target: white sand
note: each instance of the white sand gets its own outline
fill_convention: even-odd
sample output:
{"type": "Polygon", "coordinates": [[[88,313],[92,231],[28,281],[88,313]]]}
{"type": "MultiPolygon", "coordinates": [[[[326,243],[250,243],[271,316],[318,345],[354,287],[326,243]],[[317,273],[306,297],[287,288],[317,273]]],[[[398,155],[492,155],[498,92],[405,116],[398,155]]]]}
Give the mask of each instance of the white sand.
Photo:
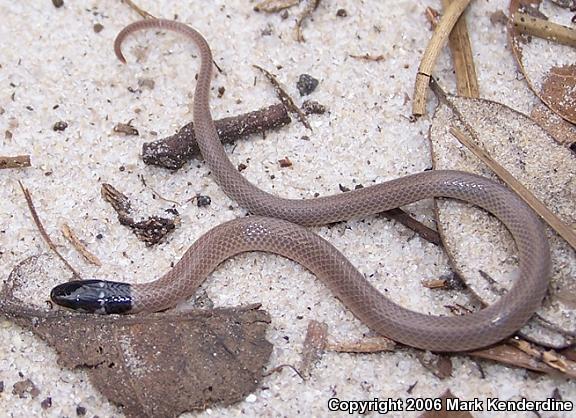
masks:
{"type": "MultiPolygon", "coordinates": [[[[4,279],[21,259],[47,251],[32,221],[17,181],[29,186],[44,224],[65,255],[85,276],[132,281],[149,281],[168,268],[199,235],[224,221],[245,213],[216,186],[204,163],[194,162],[176,173],[143,165],[140,156],[141,143],[172,133],[191,118],[191,92],[198,63],[192,46],[173,35],[142,34],[130,40],[125,51],[130,64],[124,67],[115,58],[111,46],[117,31],[139,17],[119,1],[66,1],[65,8],[55,9],[50,2],[0,1],[0,87],[2,155],[32,154],[33,168],[0,172],[0,276],[4,279]],[[151,191],[142,185],[139,175],[162,196],[182,203],[198,193],[210,195],[213,205],[203,209],[190,202],[177,207],[182,216],[182,226],[161,245],[149,249],[116,220],[115,212],[100,198],[100,183],[107,182],[157,209],[170,204],[151,198],[151,191]],[[85,264],[63,239],[58,229],[66,221],[104,263],[100,269],[85,264]],[[111,132],[114,124],[131,120],[141,136],[123,137],[111,132]],[[140,76],[155,79],[155,88],[138,94],[128,92],[140,76]],[[53,132],[52,124],[65,119],[69,125],[65,132],[53,132]],[[138,64],[134,52],[143,47],[145,58],[138,64]],[[105,26],[100,34],[93,31],[95,22],[105,26]],[[12,139],[3,139],[6,129],[13,133],[12,139]]],[[[227,88],[223,97],[211,100],[215,118],[257,109],[276,101],[272,88],[251,65],[255,63],[276,73],[292,95],[299,98],[295,83],[299,75],[307,72],[321,81],[311,98],[329,107],[327,115],[310,117],[313,134],[296,121],[285,129],[241,142],[228,152],[235,164],[249,160],[244,175],[265,190],[293,198],[339,193],[338,183],[351,187],[383,181],[430,168],[427,134],[430,120],[425,117],[413,124],[408,121],[413,84],[418,62],[430,33],[423,12],[427,5],[440,9],[439,2],[325,0],[304,29],[307,42],[299,45],[293,38],[294,13],[287,19],[253,12],[253,1],[170,2],[141,0],[138,4],[156,16],[174,17],[193,25],[205,35],[224,74],[218,74],[213,86],[227,88]],[[385,56],[381,62],[362,62],[348,56],[367,53],[385,56]],[[276,161],[288,155],[294,166],[281,169],[276,161]],[[347,10],[347,18],[335,17],[339,7],[347,10]],[[262,31],[269,28],[272,35],[262,36],[262,31]]],[[[516,399],[544,400],[557,388],[564,399],[576,399],[576,383],[458,356],[454,358],[454,377],[441,381],[419,364],[415,350],[404,349],[397,352],[371,355],[326,354],[306,383],[289,370],[267,377],[253,398],[229,408],[211,408],[198,416],[326,416],[328,398],[357,399],[439,396],[447,387],[463,399],[498,397],[503,400],[516,399]],[[411,395],[406,390],[418,381],[411,395]]],[[[367,330],[313,276],[296,264],[272,255],[250,254],[227,261],[203,286],[218,307],[261,302],[274,318],[267,337],[275,346],[269,366],[298,362],[308,319],[328,322],[333,338],[360,338],[367,330]]],[[[444,304],[467,301],[466,296],[423,289],[420,278],[435,278],[450,271],[444,253],[395,223],[372,217],[316,230],[345,253],[354,264],[394,300],[418,311],[447,314],[444,304]]],[[[0,417],[75,416],[78,404],[88,409],[87,416],[109,417],[122,415],[90,386],[84,373],[58,368],[54,351],[27,332],[5,321],[0,322],[0,378],[5,388],[0,397],[0,417]],[[13,383],[29,377],[41,391],[35,400],[12,395],[13,383]],[[39,402],[51,396],[53,406],[44,412],[39,402]]],[[[504,28],[490,25],[489,13],[507,7],[507,1],[475,2],[468,14],[482,95],[528,113],[534,101],[508,53],[504,28]]],[[[455,88],[447,52],[435,72],[447,90],[455,88]]],[[[409,207],[421,220],[433,219],[430,201],[409,207]]],[[[497,416],[486,411],[475,416],[497,416]]]]}

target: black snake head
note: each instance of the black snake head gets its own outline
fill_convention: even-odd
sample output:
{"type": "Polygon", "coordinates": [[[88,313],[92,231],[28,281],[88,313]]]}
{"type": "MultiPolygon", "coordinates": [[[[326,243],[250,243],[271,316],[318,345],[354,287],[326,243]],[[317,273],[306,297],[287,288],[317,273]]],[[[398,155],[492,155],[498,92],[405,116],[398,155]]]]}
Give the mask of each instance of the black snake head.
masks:
{"type": "Polygon", "coordinates": [[[127,313],[132,307],[132,299],[130,285],[126,283],[115,282],[99,280],[82,280],[80,281],[72,281],[58,285],[51,290],[50,297],[53,302],[64,307],[76,310],[91,313],[104,314],[127,313]]]}

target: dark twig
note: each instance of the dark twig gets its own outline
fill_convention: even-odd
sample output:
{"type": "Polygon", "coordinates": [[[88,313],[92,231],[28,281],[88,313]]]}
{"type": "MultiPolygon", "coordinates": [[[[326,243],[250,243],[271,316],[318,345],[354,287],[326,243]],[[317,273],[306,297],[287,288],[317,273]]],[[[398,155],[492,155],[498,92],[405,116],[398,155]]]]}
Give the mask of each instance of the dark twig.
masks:
{"type": "Polygon", "coordinates": [[[290,111],[298,115],[298,119],[309,129],[312,130],[312,129],[307,120],[305,113],[300,109],[296,106],[293,100],[289,94],[283,89],[276,77],[276,76],[261,67],[257,65],[252,65],[256,68],[262,72],[270,82],[273,86],[277,95],[286,108],[290,111]]]}
{"type": "Polygon", "coordinates": [[[19,155],[17,156],[0,156],[0,169],[6,169],[19,168],[28,167],[31,165],[30,160],[30,155],[19,155]]]}
{"type": "Polygon", "coordinates": [[[419,234],[423,238],[433,244],[440,246],[442,245],[441,239],[439,233],[433,229],[428,227],[415,219],[401,209],[396,208],[388,211],[382,212],[382,215],[389,219],[395,220],[403,225],[408,228],[419,234]]]}
{"type": "MultiPolygon", "coordinates": [[[[192,122],[184,126],[174,135],[152,142],[144,143],[142,153],[144,164],[155,165],[174,170],[181,168],[186,162],[194,158],[200,157],[200,153],[195,136],[192,122]]],[[[245,137],[251,134],[263,132],[283,126],[291,122],[290,118],[284,105],[280,104],[275,104],[259,110],[232,117],[224,118],[214,122],[221,141],[225,143],[233,143],[239,138],[245,137]]]]}
{"type": "Polygon", "coordinates": [[[81,276],[79,274],[70,264],[59,252],[47,233],[38,215],[36,210],[30,193],[28,189],[24,187],[22,183],[19,180],[19,184],[25,197],[30,211],[34,221],[43,239],[47,244],[52,251],[59,257],[66,266],[73,274],[75,278],[79,278],[81,276]]]}

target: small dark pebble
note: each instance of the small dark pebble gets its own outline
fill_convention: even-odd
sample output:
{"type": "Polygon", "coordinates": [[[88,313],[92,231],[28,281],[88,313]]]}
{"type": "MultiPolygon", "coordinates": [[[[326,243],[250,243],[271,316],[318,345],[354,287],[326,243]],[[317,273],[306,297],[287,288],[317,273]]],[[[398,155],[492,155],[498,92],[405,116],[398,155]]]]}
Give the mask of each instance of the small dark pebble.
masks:
{"type": "Polygon", "coordinates": [[[347,11],[344,9],[338,9],[336,13],[336,16],[341,17],[347,17],[348,15],[347,16],[347,11]]]}
{"type": "Polygon", "coordinates": [[[28,105],[27,104],[26,109],[30,111],[34,111],[34,108],[32,106],[28,105]]]}
{"type": "Polygon", "coordinates": [[[5,139],[8,140],[12,139],[13,137],[13,135],[11,131],[10,130],[6,130],[5,133],[5,139]]]}
{"type": "Polygon", "coordinates": [[[356,190],[358,190],[363,188],[365,187],[361,184],[357,184],[354,188],[356,190]]]}
{"type": "Polygon", "coordinates": [[[64,131],[68,126],[67,122],[63,121],[59,121],[55,123],[54,122],[53,129],[55,131],[64,131]]]}
{"type": "Polygon", "coordinates": [[[125,171],[125,167],[124,166],[120,166],[119,169],[120,172],[124,172],[125,171]]]}
{"type": "Polygon", "coordinates": [[[226,87],[222,86],[218,88],[218,93],[217,97],[219,98],[223,97],[223,96],[225,92],[225,88],[226,87]]]}
{"type": "Polygon", "coordinates": [[[95,25],[94,23],[93,29],[95,33],[100,33],[104,28],[103,24],[97,23],[95,25]]]}
{"type": "Polygon", "coordinates": [[[291,167],[293,164],[289,158],[287,157],[277,161],[279,162],[280,167],[284,168],[291,167]]]}
{"type": "Polygon", "coordinates": [[[102,239],[103,238],[103,234],[100,233],[96,235],[96,239],[102,239]]]}
{"type": "Polygon", "coordinates": [[[315,114],[324,114],[326,111],[326,107],[323,105],[315,101],[307,100],[303,102],[302,106],[302,110],[306,115],[315,114]]]}
{"type": "Polygon", "coordinates": [[[45,177],[46,175],[47,177],[52,175],[53,173],[53,171],[48,171],[44,173],[45,177]]]}
{"type": "Polygon", "coordinates": [[[4,382],[2,381],[0,381],[0,392],[1,394],[4,390],[4,382]]]}
{"type": "Polygon", "coordinates": [[[576,142],[572,143],[569,147],[575,154],[576,152],[576,142]]]}
{"type": "Polygon", "coordinates": [[[301,96],[307,95],[311,93],[315,90],[319,83],[319,81],[311,76],[307,74],[301,74],[297,82],[296,86],[301,96]]]}
{"type": "Polygon", "coordinates": [[[77,416],[85,416],[87,411],[87,409],[85,407],[81,406],[77,406],[76,411],[77,416]]]}
{"type": "Polygon", "coordinates": [[[240,163],[237,168],[239,172],[240,172],[246,169],[247,167],[247,165],[243,163],[240,163]]]}
{"type": "Polygon", "coordinates": [[[198,195],[197,198],[197,205],[198,207],[202,207],[209,206],[211,203],[211,198],[208,196],[202,195],[198,195]]]}
{"type": "Polygon", "coordinates": [[[63,6],[64,5],[64,1],[62,0],[52,0],[53,5],[57,8],[59,8],[63,6]]]}
{"type": "Polygon", "coordinates": [[[287,9],[283,10],[280,14],[281,19],[285,20],[286,19],[289,17],[289,13],[287,9]]]}
{"type": "Polygon", "coordinates": [[[48,397],[42,401],[41,404],[41,408],[45,410],[49,409],[52,405],[52,401],[51,397],[48,397]]]}
{"type": "Polygon", "coordinates": [[[310,141],[310,137],[306,135],[304,135],[299,139],[306,141],[310,141]]]}
{"type": "Polygon", "coordinates": [[[349,188],[341,184],[338,185],[341,192],[349,192],[350,190],[349,188]]]}

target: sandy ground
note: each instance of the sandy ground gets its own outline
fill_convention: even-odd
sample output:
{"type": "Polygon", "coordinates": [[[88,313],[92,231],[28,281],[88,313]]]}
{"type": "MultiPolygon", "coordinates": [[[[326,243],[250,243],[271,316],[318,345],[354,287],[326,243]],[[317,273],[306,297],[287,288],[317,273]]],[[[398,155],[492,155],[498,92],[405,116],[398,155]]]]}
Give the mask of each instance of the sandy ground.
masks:
{"type": "MultiPolygon", "coordinates": [[[[5,17],[0,28],[0,108],[1,155],[32,154],[33,168],[0,172],[0,275],[4,280],[19,260],[48,251],[32,221],[17,180],[29,187],[47,230],[65,255],[85,276],[144,283],[168,268],[198,236],[216,225],[245,213],[217,187],[203,162],[192,162],[176,173],[143,165],[140,156],[141,143],[171,134],[191,118],[191,93],[198,61],[192,47],[177,36],[146,33],[129,40],[127,47],[128,66],[121,65],[112,54],[112,41],[119,30],[139,17],[119,1],[65,1],[65,6],[57,10],[50,2],[0,0],[0,13],[5,17]],[[100,184],[107,181],[153,211],[172,206],[168,202],[152,198],[152,190],[143,186],[141,178],[161,195],[176,202],[183,223],[163,244],[149,249],[116,220],[115,212],[100,198],[100,184]],[[103,262],[101,269],[85,264],[58,232],[65,221],[103,262]],[[114,124],[131,120],[141,136],[124,137],[113,132],[114,124]],[[202,209],[186,201],[197,194],[210,195],[213,204],[202,209]],[[141,77],[154,79],[156,88],[129,93],[141,77]],[[70,125],[64,132],[54,132],[52,125],[63,119],[70,125]],[[97,34],[93,27],[97,22],[105,27],[97,34]],[[136,63],[136,52],[145,57],[136,63]]],[[[431,168],[428,139],[429,117],[409,123],[413,83],[419,59],[430,33],[423,12],[427,5],[440,9],[440,1],[324,1],[304,30],[306,44],[294,42],[294,12],[287,19],[253,12],[254,1],[169,2],[141,0],[139,4],[154,15],[177,18],[196,27],[205,35],[223,72],[215,77],[214,88],[225,87],[225,94],[211,103],[216,118],[253,110],[276,101],[272,88],[251,65],[256,64],[275,72],[291,94],[299,98],[295,85],[299,75],[306,72],[321,81],[311,98],[329,107],[327,115],[311,117],[312,133],[296,121],[284,129],[228,147],[233,164],[246,163],[245,176],[260,187],[286,197],[301,198],[339,193],[339,183],[350,188],[379,182],[431,168]],[[385,57],[379,62],[363,62],[349,56],[368,53],[385,57]],[[294,164],[289,168],[280,168],[278,161],[287,156],[294,164]],[[339,8],[346,9],[348,17],[336,17],[339,8]]],[[[441,381],[417,362],[417,350],[403,349],[397,352],[371,355],[326,354],[306,383],[289,370],[267,377],[254,397],[229,408],[212,407],[197,416],[330,416],[326,403],[333,395],[345,399],[436,397],[449,388],[462,399],[485,398],[544,400],[557,388],[562,398],[576,400],[576,384],[563,378],[552,378],[455,355],[453,377],[441,381]]],[[[297,264],[272,255],[246,254],[224,263],[203,287],[218,307],[261,302],[274,318],[267,337],[275,346],[269,365],[297,364],[309,319],[328,322],[333,338],[358,338],[368,331],[309,273],[297,264]]],[[[316,229],[394,300],[420,312],[448,314],[444,305],[469,301],[463,294],[425,290],[420,281],[450,272],[445,254],[395,222],[376,217],[316,229]]],[[[93,389],[83,372],[59,368],[55,352],[28,332],[0,320],[0,381],[5,383],[0,402],[0,417],[76,417],[78,405],[87,409],[87,416],[121,416],[120,412],[93,389]],[[41,392],[35,399],[12,395],[13,383],[29,377],[41,392]],[[40,401],[51,396],[53,406],[43,411],[40,401]]],[[[476,1],[468,13],[482,96],[527,113],[535,100],[518,74],[507,47],[504,28],[490,24],[489,14],[508,5],[506,1],[476,1]]],[[[447,52],[434,72],[447,90],[455,89],[447,52]]],[[[407,208],[419,219],[431,223],[433,213],[430,201],[407,208]]],[[[495,416],[499,414],[482,412],[475,416],[495,416]]],[[[532,417],[532,413],[512,415],[532,417]]]]}

